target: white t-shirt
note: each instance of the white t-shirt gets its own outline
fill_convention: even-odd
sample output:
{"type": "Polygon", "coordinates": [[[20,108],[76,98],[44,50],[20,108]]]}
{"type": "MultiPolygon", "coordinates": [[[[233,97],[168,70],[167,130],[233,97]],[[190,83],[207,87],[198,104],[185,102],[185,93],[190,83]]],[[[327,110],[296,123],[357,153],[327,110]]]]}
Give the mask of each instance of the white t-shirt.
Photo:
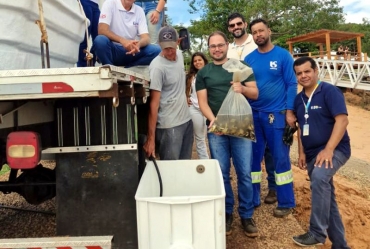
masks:
{"type": "Polygon", "coordinates": [[[197,95],[195,84],[196,80],[196,76],[195,74],[192,80],[191,87],[191,89],[190,100],[193,106],[197,108],[198,109],[199,109],[199,105],[197,95]]]}
{"type": "Polygon", "coordinates": [[[99,21],[99,23],[104,23],[109,25],[111,31],[120,36],[126,39],[131,40],[135,40],[136,36],[148,33],[148,28],[147,26],[145,14],[142,8],[134,4],[133,4],[131,9],[129,11],[125,10],[120,0],[106,0],[103,4],[99,21]]]}
{"type": "Polygon", "coordinates": [[[243,61],[246,56],[257,48],[257,46],[254,41],[252,35],[248,34],[248,36],[246,40],[243,44],[239,45],[236,45],[235,42],[231,43],[230,43],[227,55],[228,58],[231,58],[243,61]]]}
{"type": "Polygon", "coordinates": [[[99,0],[89,0],[97,4],[99,4],[99,0]]]}

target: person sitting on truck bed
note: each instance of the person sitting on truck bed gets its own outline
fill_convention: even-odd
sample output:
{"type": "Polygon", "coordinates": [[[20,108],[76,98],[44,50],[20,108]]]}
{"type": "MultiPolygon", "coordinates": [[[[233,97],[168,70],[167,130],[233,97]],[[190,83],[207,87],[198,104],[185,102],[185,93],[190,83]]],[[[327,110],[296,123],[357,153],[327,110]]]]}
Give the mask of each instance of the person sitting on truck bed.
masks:
{"type": "Polygon", "coordinates": [[[161,51],[160,47],[158,45],[150,44],[150,38],[148,33],[148,29],[144,12],[142,8],[134,4],[135,0],[106,0],[102,6],[98,29],[98,36],[95,38],[93,48],[95,54],[103,65],[108,64],[129,67],[141,65],[149,65],[150,63],[161,51]],[[140,40],[135,40],[136,35],[140,37],[140,40]]]}

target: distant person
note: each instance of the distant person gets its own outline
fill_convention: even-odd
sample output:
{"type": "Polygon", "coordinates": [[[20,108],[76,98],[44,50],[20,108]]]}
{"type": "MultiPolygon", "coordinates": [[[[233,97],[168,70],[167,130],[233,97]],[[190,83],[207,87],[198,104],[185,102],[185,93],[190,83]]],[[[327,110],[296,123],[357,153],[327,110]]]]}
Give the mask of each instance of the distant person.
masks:
{"type": "Polygon", "coordinates": [[[350,58],[350,54],[349,47],[347,46],[345,46],[344,51],[345,59],[349,59],[350,58]]]}
{"type": "MultiPolygon", "coordinates": [[[[248,25],[245,20],[244,16],[237,12],[229,15],[228,20],[228,28],[229,32],[233,35],[234,39],[233,43],[229,44],[228,55],[227,53],[228,58],[232,58],[244,61],[245,57],[257,48],[257,46],[253,39],[252,35],[247,33],[247,29],[248,25]]],[[[272,156],[268,146],[266,146],[264,157],[265,161],[266,169],[268,175],[267,178],[269,186],[268,185],[269,190],[268,194],[263,201],[267,204],[274,204],[277,200],[276,195],[275,178],[275,174],[272,156]]],[[[259,174],[257,181],[255,173],[252,176],[252,182],[260,181],[259,174]]]]}
{"type": "Polygon", "coordinates": [[[161,0],[157,1],[153,0],[135,0],[135,4],[143,8],[144,12],[145,12],[151,43],[154,44],[158,42],[158,33],[163,23],[164,15],[163,13],[165,5],[165,0],[161,0]]]}
{"type": "Polygon", "coordinates": [[[148,29],[144,12],[142,8],[134,4],[133,5],[134,0],[106,0],[103,4],[99,21],[98,31],[99,35],[94,40],[93,48],[97,57],[103,65],[108,64],[112,65],[129,67],[141,65],[149,65],[152,60],[159,54],[161,50],[159,46],[150,44],[150,38],[148,33],[148,29]],[[140,40],[135,40],[136,36],[140,36],[140,40]]]}
{"type": "MultiPolygon", "coordinates": [[[[80,2],[82,6],[85,13],[87,19],[89,19],[90,23],[88,27],[88,35],[91,36],[92,40],[94,40],[98,34],[98,25],[99,21],[100,11],[98,3],[99,0],[80,0],[80,2]]],[[[79,49],[79,54],[78,58],[77,67],[86,67],[87,65],[86,51],[87,49],[87,39],[89,39],[90,38],[86,36],[86,32],[85,35],[83,42],[80,44],[79,49]]],[[[96,57],[93,55],[90,66],[94,66],[95,65],[96,57]]],[[[93,50],[89,52],[93,53],[93,50]]]]}
{"type": "Polygon", "coordinates": [[[206,120],[201,111],[199,107],[195,84],[196,80],[196,76],[197,72],[201,69],[207,64],[208,64],[208,60],[204,54],[200,52],[197,52],[192,55],[189,72],[186,77],[186,93],[188,101],[189,109],[193,124],[194,134],[196,144],[196,148],[199,159],[209,159],[207,151],[206,141],[205,140],[207,131],[206,126],[206,120]]]}
{"type": "Polygon", "coordinates": [[[300,54],[301,53],[301,49],[298,47],[294,47],[293,49],[293,53],[296,54],[300,54]]]}
{"type": "Polygon", "coordinates": [[[305,246],[322,245],[328,236],[332,243],[331,248],[350,249],[345,238],[345,231],[338,208],[335,195],[335,188],[333,182],[333,177],[336,173],[347,161],[351,155],[350,140],[346,128],[348,124],[348,115],[343,94],[338,88],[329,83],[319,81],[317,65],[313,59],[309,57],[302,57],[294,61],[294,69],[299,83],[304,89],[295,97],[294,107],[299,126],[298,135],[298,145],[299,155],[298,166],[302,169],[307,169],[310,178],[311,198],[311,206],[310,225],[307,233],[293,237],[293,241],[300,246],[305,246]]]}
{"type": "Polygon", "coordinates": [[[342,45],[341,44],[338,48],[337,55],[343,55],[344,54],[344,50],[342,45]]]}
{"type": "Polygon", "coordinates": [[[173,27],[165,26],[159,31],[159,44],[162,49],[161,53],[152,61],[149,67],[150,79],[150,106],[148,122],[148,131],[147,140],[143,147],[148,157],[155,156],[156,149],[161,160],[168,160],[191,159],[192,153],[193,135],[193,126],[188,107],[185,91],[185,73],[183,56],[181,51],[177,49],[179,39],[176,31],[173,27]]]}
{"type": "Polygon", "coordinates": [[[253,162],[252,167],[253,191],[254,197],[253,202],[254,206],[260,206],[260,184],[262,176],[261,165],[266,146],[271,150],[274,169],[268,167],[272,164],[266,163],[266,172],[275,172],[269,182],[269,192],[265,199],[267,203],[266,198],[272,202],[277,198],[277,208],[274,209],[273,216],[280,218],[285,217],[291,213],[291,209],[295,207],[295,200],[293,188],[293,175],[289,155],[290,147],[282,141],[286,125],[295,127],[296,119],[293,110],[294,99],[297,93],[297,83],[293,68],[293,58],[287,50],[275,45],[271,41],[271,31],[267,22],[263,19],[255,19],[250,23],[249,27],[254,40],[258,48],[245,57],[245,62],[252,67],[259,92],[259,96],[257,100],[251,100],[250,103],[253,113],[253,117],[255,125],[256,143],[253,143],[253,162]]]}
{"type": "MultiPolygon", "coordinates": [[[[230,158],[232,158],[233,163],[237,176],[238,184],[238,210],[244,232],[249,237],[258,237],[258,230],[255,222],[253,219],[254,208],[253,203],[253,191],[251,175],[252,151],[252,141],[244,138],[212,133],[207,133],[211,157],[213,159],[217,159],[220,165],[223,177],[226,195],[225,203],[226,215],[226,235],[230,235],[232,231],[234,204],[234,196],[230,181],[230,169],[231,165],[230,158]]],[[[200,108],[203,114],[207,118],[208,128],[212,126],[223,102],[230,88],[235,92],[243,94],[248,99],[258,99],[258,90],[252,73],[244,82],[232,82],[233,78],[233,74],[224,69],[223,66],[228,60],[227,56],[228,46],[227,36],[218,30],[209,35],[208,40],[209,53],[213,61],[205,66],[197,73],[196,84],[197,94],[200,108]]]]}

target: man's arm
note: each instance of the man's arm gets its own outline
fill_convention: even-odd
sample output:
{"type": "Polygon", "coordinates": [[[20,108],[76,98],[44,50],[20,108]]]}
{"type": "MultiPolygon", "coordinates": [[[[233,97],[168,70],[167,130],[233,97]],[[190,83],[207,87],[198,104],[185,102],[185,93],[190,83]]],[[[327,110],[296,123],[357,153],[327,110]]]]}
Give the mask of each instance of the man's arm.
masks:
{"type": "Polygon", "coordinates": [[[328,166],[333,167],[332,161],[333,153],[335,149],[343,137],[344,135],[349,122],[346,114],[340,114],[336,116],[335,117],[335,122],[332,133],[325,147],[322,151],[320,151],[316,158],[315,166],[317,166],[321,167],[321,165],[325,162],[326,169],[328,166]]]}
{"type": "Polygon", "coordinates": [[[155,11],[153,11],[150,17],[150,22],[153,24],[157,24],[159,20],[160,14],[162,12],[163,12],[165,4],[165,0],[159,0],[157,5],[155,11]]]}
{"type": "Polygon", "coordinates": [[[246,97],[253,100],[256,100],[258,97],[259,92],[255,81],[244,82],[245,85],[243,85],[239,82],[232,82],[233,86],[233,90],[236,92],[241,93],[246,97]]]}
{"type": "Polygon", "coordinates": [[[116,34],[110,30],[110,26],[108,24],[104,23],[99,23],[98,28],[98,33],[99,35],[103,35],[107,37],[112,41],[120,43],[126,50],[129,54],[133,54],[138,52],[139,51],[139,47],[137,46],[138,42],[139,41],[129,40],[124,38],[116,34]]]}
{"type": "Polygon", "coordinates": [[[297,81],[293,68],[294,61],[292,57],[288,52],[286,55],[286,60],[284,64],[283,70],[284,70],[283,74],[284,80],[286,87],[287,92],[286,95],[286,103],[287,107],[286,116],[286,121],[289,126],[293,127],[295,126],[296,118],[293,111],[294,109],[294,101],[297,94],[297,81]]]}
{"type": "Polygon", "coordinates": [[[198,103],[201,111],[206,118],[210,121],[209,128],[212,126],[215,120],[215,117],[211,109],[208,104],[207,90],[205,89],[197,91],[198,103]]]}
{"type": "Polygon", "coordinates": [[[151,90],[150,95],[150,107],[148,119],[148,129],[147,140],[143,147],[145,152],[148,157],[152,156],[155,157],[155,132],[158,114],[161,92],[155,90],[151,90]]]}
{"type": "Polygon", "coordinates": [[[141,48],[147,46],[149,43],[150,45],[150,37],[148,33],[143,33],[145,34],[140,35],[139,46],[141,48]]]}
{"type": "Polygon", "coordinates": [[[304,148],[302,144],[301,137],[301,131],[299,125],[298,127],[297,133],[298,143],[298,156],[299,154],[298,161],[298,167],[301,169],[306,169],[306,156],[304,152],[304,148]]]}

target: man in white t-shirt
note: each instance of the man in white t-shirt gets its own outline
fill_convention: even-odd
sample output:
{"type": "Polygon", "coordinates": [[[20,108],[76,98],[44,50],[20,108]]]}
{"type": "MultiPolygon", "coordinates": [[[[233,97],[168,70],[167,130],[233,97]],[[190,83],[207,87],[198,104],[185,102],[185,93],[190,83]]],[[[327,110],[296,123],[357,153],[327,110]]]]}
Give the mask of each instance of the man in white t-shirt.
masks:
{"type": "Polygon", "coordinates": [[[149,65],[152,60],[161,52],[160,46],[151,44],[145,15],[142,8],[134,4],[135,0],[106,0],[102,6],[98,30],[99,35],[94,40],[93,50],[100,61],[103,65],[108,64],[129,67],[141,65],[149,65]],[[140,40],[134,40],[138,36],[140,40]]]}
{"type": "Polygon", "coordinates": [[[228,25],[228,31],[232,34],[234,38],[234,42],[229,44],[229,48],[228,50],[227,57],[244,61],[244,59],[250,52],[254,51],[257,47],[254,41],[252,36],[246,32],[248,26],[245,20],[244,16],[236,12],[229,15],[227,23],[228,25]]]}
{"type": "MultiPolygon", "coordinates": [[[[228,20],[228,31],[232,34],[234,38],[234,42],[230,43],[227,56],[228,58],[232,58],[244,61],[244,59],[246,56],[257,48],[257,46],[254,41],[252,35],[246,32],[248,24],[245,20],[244,16],[237,12],[229,15],[228,20]]],[[[274,166],[273,162],[272,155],[268,147],[266,146],[264,155],[265,167],[266,167],[269,192],[263,201],[267,204],[273,204],[277,201],[276,192],[276,187],[274,166]]],[[[256,181],[261,182],[260,173],[253,172],[252,177],[254,184],[256,181]]]]}

